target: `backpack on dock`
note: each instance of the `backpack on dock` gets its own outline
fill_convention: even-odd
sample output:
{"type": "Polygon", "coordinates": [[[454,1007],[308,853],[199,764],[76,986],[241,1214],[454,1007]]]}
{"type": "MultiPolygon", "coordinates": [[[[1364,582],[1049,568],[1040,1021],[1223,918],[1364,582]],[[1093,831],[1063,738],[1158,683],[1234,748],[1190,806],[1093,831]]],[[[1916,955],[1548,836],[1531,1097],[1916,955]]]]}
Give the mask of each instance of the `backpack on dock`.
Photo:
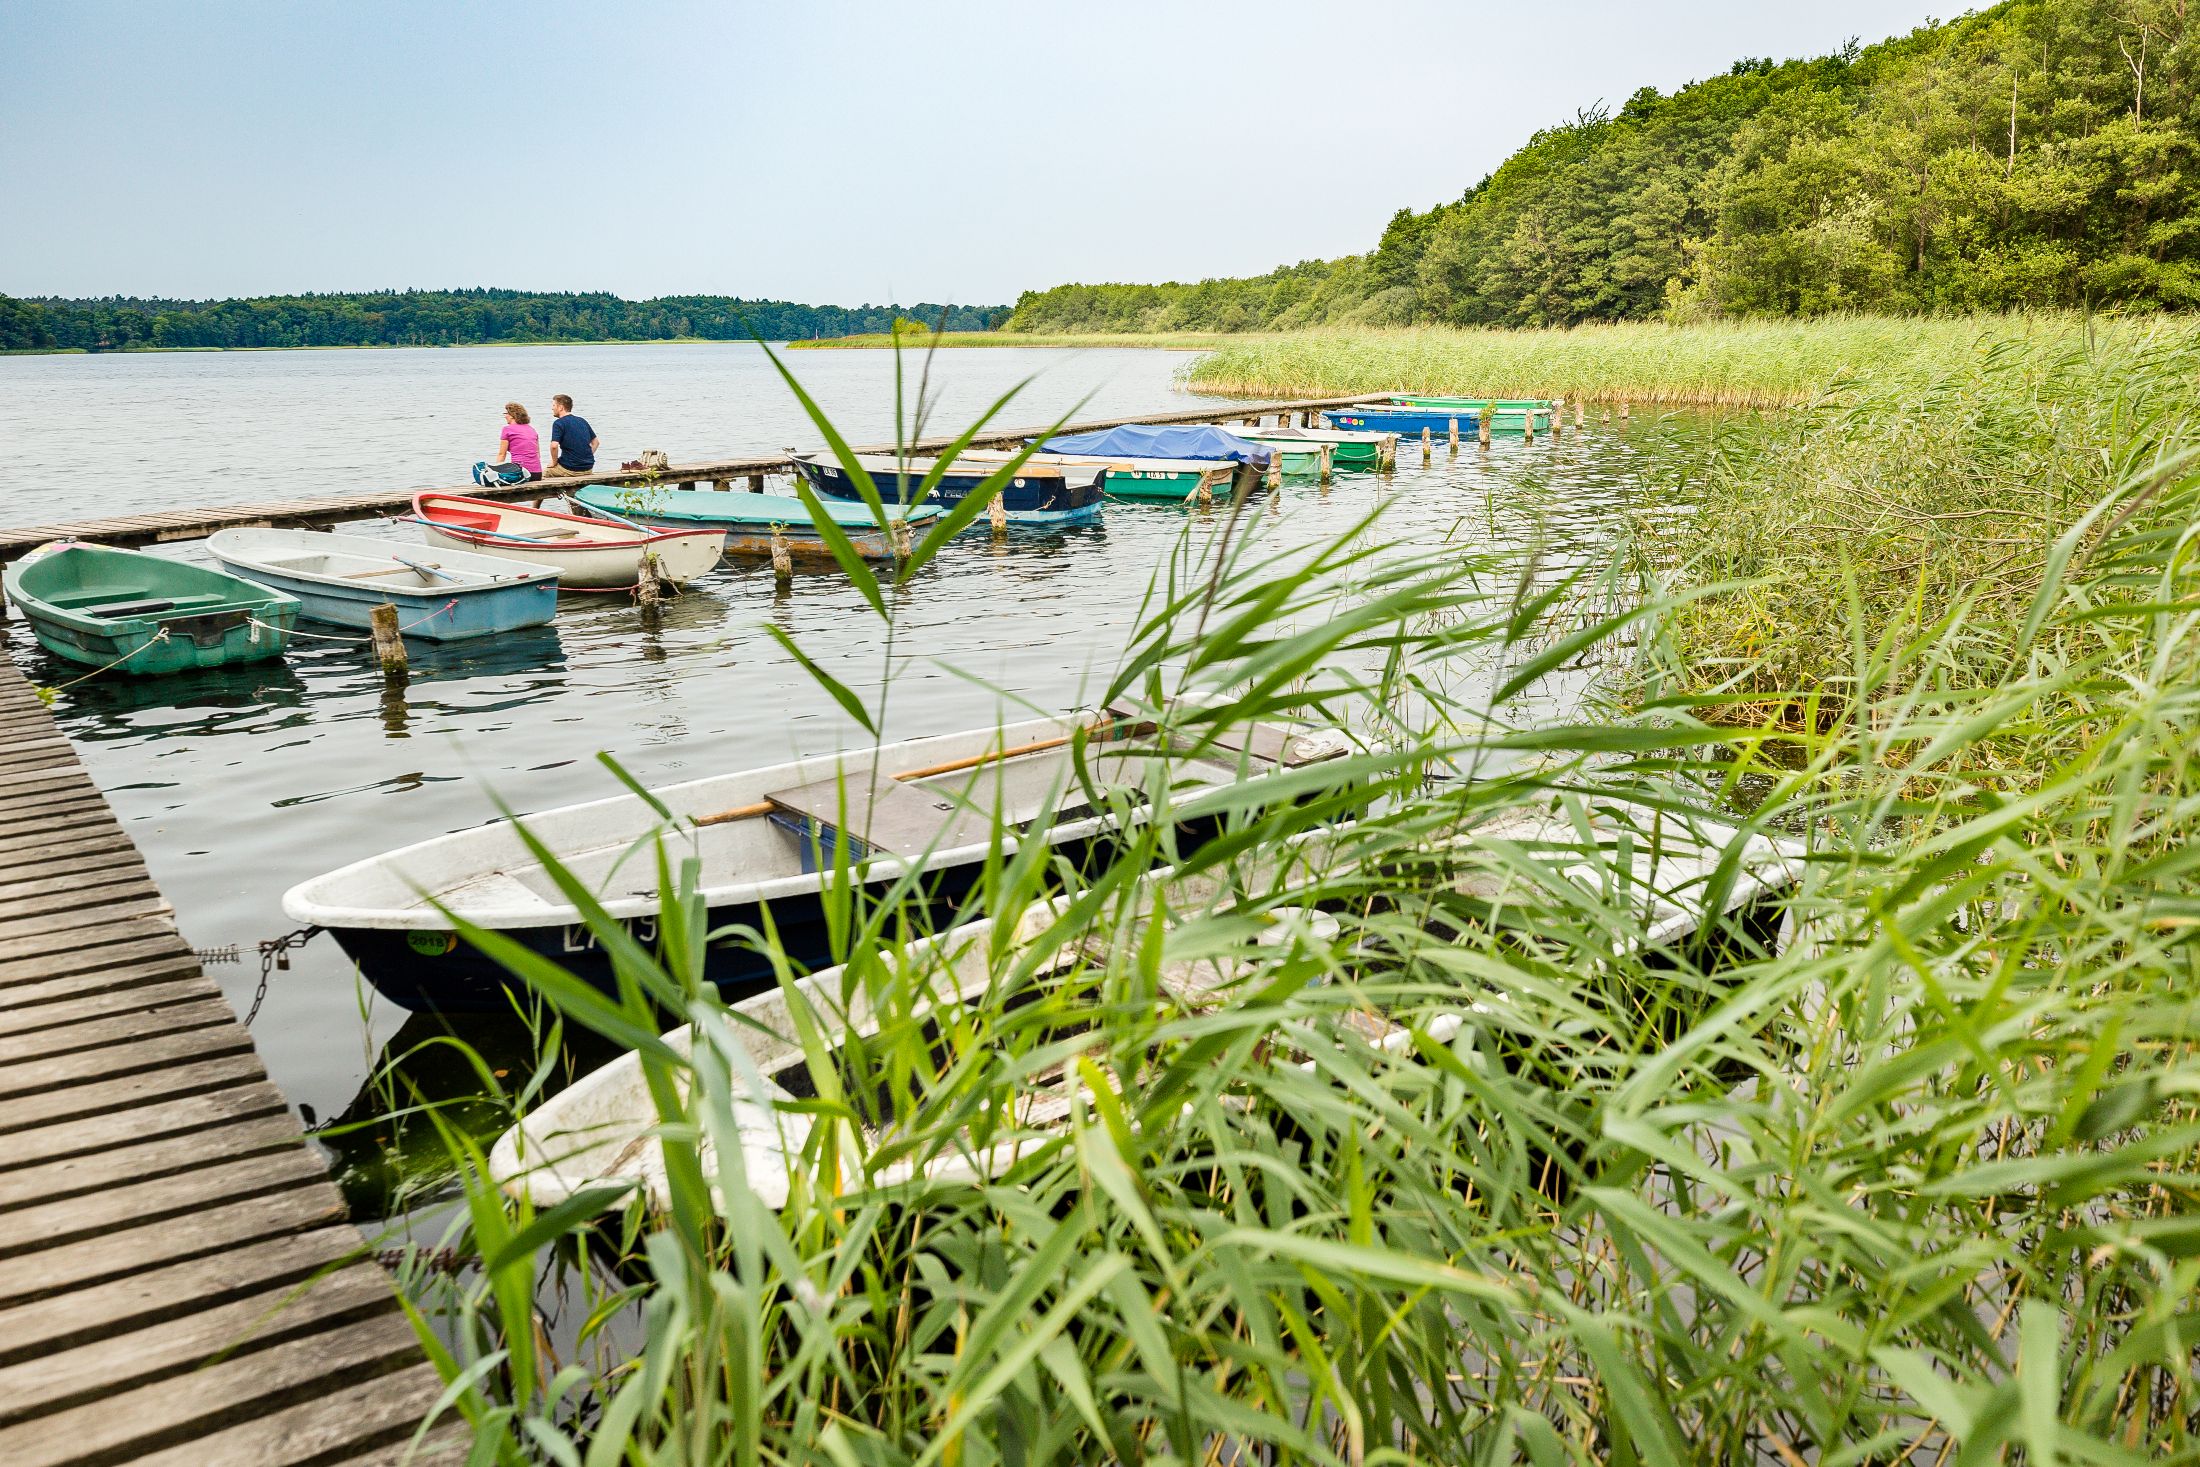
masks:
{"type": "Polygon", "coordinates": [[[521,483],[527,478],[526,471],[516,463],[491,464],[486,461],[477,461],[472,470],[472,481],[479,486],[509,485],[521,483]]]}

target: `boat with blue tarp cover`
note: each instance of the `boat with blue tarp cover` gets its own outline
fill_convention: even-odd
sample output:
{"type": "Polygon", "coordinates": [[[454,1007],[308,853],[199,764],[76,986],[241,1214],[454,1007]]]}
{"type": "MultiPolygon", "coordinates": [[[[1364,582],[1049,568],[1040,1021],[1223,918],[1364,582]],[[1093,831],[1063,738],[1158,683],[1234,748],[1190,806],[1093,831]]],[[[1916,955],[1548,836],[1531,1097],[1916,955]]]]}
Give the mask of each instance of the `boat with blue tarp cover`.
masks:
{"type": "Polygon", "coordinates": [[[289,594],[300,602],[302,617],[355,630],[370,630],[373,609],[386,602],[396,607],[400,633],[424,641],[459,641],[545,624],[555,616],[559,579],[555,569],[538,569],[498,557],[357,536],[301,530],[240,527],[218,531],[207,540],[208,551],[235,575],[289,594]]]}
{"type": "MultiPolygon", "coordinates": [[[[999,498],[1009,524],[1030,528],[1054,528],[1089,522],[1099,517],[1105,498],[1101,486],[1105,468],[1026,464],[1001,490],[999,498]]],[[[890,454],[856,455],[856,462],[870,477],[880,497],[889,506],[915,501],[937,460],[929,457],[902,459],[890,454]]],[[[816,490],[837,499],[861,502],[861,491],[837,459],[823,453],[792,454],[792,463],[816,490]]],[[[966,467],[952,462],[921,503],[949,509],[980,487],[1001,466],[976,462],[966,467]]]]}
{"type": "Polygon", "coordinates": [[[1531,424],[1539,434],[1550,428],[1550,403],[1500,399],[1415,397],[1397,396],[1348,407],[1324,410],[1322,416],[1331,426],[1342,429],[1420,435],[1424,430],[1438,436],[1447,436],[1454,422],[1461,434],[1478,433],[1483,413],[1489,412],[1492,433],[1523,433],[1531,424]]]}
{"type": "MultiPolygon", "coordinates": [[[[725,535],[725,554],[763,556],[771,554],[775,529],[791,555],[828,558],[831,553],[807,505],[798,497],[708,490],[629,489],[590,485],[570,493],[571,502],[590,515],[665,530],[721,529],[725,535]]],[[[858,553],[868,559],[889,559],[896,553],[890,528],[902,522],[917,531],[944,512],[934,505],[888,505],[888,526],[882,528],[865,505],[820,497],[818,506],[832,524],[842,529],[858,553]]]]}
{"type": "Polygon", "coordinates": [[[1222,497],[1238,464],[1250,464],[1265,470],[1275,458],[1270,449],[1210,425],[1131,425],[1047,439],[1039,446],[1049,461],[1068,461],[1106,466],[1107,476],[1102,488],[1113,498],[1177,502],[1192,498],[1204,487],[1212,498],[1222,497]]]}

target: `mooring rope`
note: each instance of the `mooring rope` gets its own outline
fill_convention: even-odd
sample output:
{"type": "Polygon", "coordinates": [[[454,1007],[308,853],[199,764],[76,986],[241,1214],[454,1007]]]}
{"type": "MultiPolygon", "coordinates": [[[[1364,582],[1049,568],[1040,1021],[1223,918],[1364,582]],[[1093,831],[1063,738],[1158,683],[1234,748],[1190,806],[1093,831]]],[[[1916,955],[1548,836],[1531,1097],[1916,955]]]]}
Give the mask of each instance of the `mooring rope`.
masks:
{"type": "Polygon", "coordinates": [[[41,689],[41,693],[48,699],[118,666],[149,647],[168,640],[168,629],[162,625],[151,638],[108,664],[63,684],[41,689]]]}
{"type": "MultiPolygon", "coordinates": [[[[356,645],[372,644],[373,637],[352,637],[302,631],[293,627],[287,630],[289,636],[356,645]]],[[[411,622],[402,624],[398,628],[400,633],[426,624],[457,607],[458,601],[454,598],[442,606],[411,622]]],[[[275,631],[286,630],[248,615],[248,620],[253,626],[275,631]]]]}

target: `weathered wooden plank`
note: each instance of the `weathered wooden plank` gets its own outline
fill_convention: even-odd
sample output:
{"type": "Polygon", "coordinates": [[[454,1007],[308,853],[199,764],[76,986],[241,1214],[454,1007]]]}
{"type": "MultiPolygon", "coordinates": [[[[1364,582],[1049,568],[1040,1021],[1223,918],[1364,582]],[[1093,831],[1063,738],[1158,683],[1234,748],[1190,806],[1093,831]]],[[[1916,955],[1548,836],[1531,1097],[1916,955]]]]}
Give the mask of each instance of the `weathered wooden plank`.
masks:
{"type": "Polygon", "coordinates": [[[23,919],[19,922],[0,921],[0,964],[119,942],[136,940],[139,934],[122,930],[129,926],[148,927],[173,935],[175,930],[167,918],[171,915],[165,901],[138,899],[93,912],[54,914],[23,919]],[[83,925],[71,926],[72,919],[83,925]]]}
{"type": "Polygon", "coordinates": [[[201,1256],[143,1268],[105,1282],[74,1289],[0,1311],[0,1365],[9,1365],[175,1319],[273,1289],[294,1287],[320,1274],[365,1270],[387,1281],[387,1273],[359,1257],[363,1244],[356,1229],[337,1223],[240,1243],[201,1256]]]}
{"type": "Polygon", "coordinates": [[[126,1333],[0,1367],[0,1427],[56,1413],[142,1384],[180,1376],[218,1357],[235,1359],[357,1320],[397,1311],[393,1284],[379,1268],[347,1268],[309,1282],[271,1283],[261,1292],[126,1333]]]}
{"type": "Polygon", "coordinates": [[[163,1138],[178,1137],[256,1117],[289,1115],[285,1099],[271,1083],[247,1081],[146,1105],[106,1111],[65,1122],[18,1130],[0,1139],[0,1197],[11,1195],[11,1177],[61,1159],[144,1145],[163,1138]]]}
{"type": "Polygon", "coordinates": [[[85,1117],[217,1091],[231,1086],[263,1082],[266,1077],[255,1050],[242,1045],[197,1059],[179,1059],[132,1074],[108,1076],[93,1082],[34,1092],[0,1102],[0,1146],[7,1146],[11,1132],[55,1125],[85,1117]]]}
{"type": "Polygon", "coordinates": [[[135,851],[121,843],[106,849],[73,856],[53,857],[34,852],[19,860],[0,853],[0,892],[14,892],[17,887],[35,881],[50,881],[65,877],[81,878],[109,872],[130,872],[143,875],[145,870],[135,851]]]}
{"type": "Polygon", "coordinates": [[[8,913],[10,921],[20,921],[34,916],[102,908],[114,903],[151,899],[165,902],[149,875],[140,870],[123,868],[0,888],[0,910],[8,913]],[[39,887],[43,890],[21,890],[25,887],[39,887]]]}
{"type": "MultiPolygon", "coordinates": [[[[0,1007],[0,1040],[15,1039],[19,1042],[0,1049],[0,1064],[28,1056],[7,1051],[27,1049],[40,1041],[19,1038],[45,1031],[183,1004],[222,999],[221,988],[201,973],[166,983],[97,991],[79,997],[29,1006],[19,1005],[0,1007]]],[[[232,1016],[224,1003],[224,1019],[232,1016]]]]}
{"type": "Polygon", "coordinates": [[[0,834],[0,856],[12,857],[18,853],[33,852],[61,855],[73,854],[72,847],[84,850],[101,850],[120,846],[136,854],[135,848],[121,830],[109,821],[102,826],[73,832],[41,826],[11,825],[5,834],[0,834]]]}
{"type": "Polygon", "coordinates": [[[295,1153],[301,1132],[286,1108],[273,1114],[247,1118],[206,1129],[159,1136],[87,1151],[43,1164],[0,1169],[0,1214],[27,1208],[55,1206],[72,1198],[84,1198],[81,1208],[66,1210],[72,1218],[95,1216],[107,1210],[107,1198],[138,1185],[283,1150],[295,1153]]]}
{"type": "Polygon", "coordinates": [[[19,802],[51,790],[98,793],[97,786],[83,768],[72,761],[65,765],[52,765],[0,772],[0,805],[12,810],[22,808],[19,802]]]}
{"type": "Polygon", "coordinates": [[[205,1437],[197,1443],[138,1458],[139,1467],[196,1467],[216,1461],[241,1467],[274,1467],[303,1462],[328,1463],[330,1467],[390,1467],[406,1462],[415,1467],[447,1467],[465,1460],[469,1437],[461,1426],[440,1427],[417,1455],[406,1450],[417,1426],[440,1394],[442,1384],[432,1368],[423,1365],[305,1400],[296,1405],[205,1437]]]}
{"type": "Polygon", "coordinates": [[[234,1463],[312,1460],[351,1442],[378,1444],[377,1436],[402,1427],[405,1409],[418,1421],[417,1390],[411,1383],[364,1388],[375,1377],[405,1371],[433,1378],[420,1359],[418,1342],[403,1318],[383,1314],[316,1334],[311,1348],[257,1352],[0,1429],[0,1459],[14,1467],[66,1467],[72,1463],[121,1461],[165,1449],[178,1452],[173,1461],[234,1463]],[[242,1456],[216,1445],[215,1434],[271,1422],[278,1411],[290,1419],[272,1428],[277,1441],[247,1448],[242,1456]],[[318,1411],[291,1413],[285,1408],[315,1406],[318,1411]]]}
{"type": "MultiPolygon", "coordinates": [[[[235,1023],[235,1013],[219,993],[179,1003],[158,1003],[120,1014],[110,1014],[38,1031],[0,1049],[0,1077],[22,1065],[39,1065],[115,1045],[134,1045],[153,1038],[235,1023]]],[[[0,1079],[0,1093],[15,1093],[8,1080],[0,1079]]],[[[102,1060],[91,1060],[105,1071],[102,1060]]]]}
{"type": "MultiPolygon", "coordinates": [[[[25,1011],[26,1023],[36,1018],[36,1010],[49,1005],[114,994],[117,1002],[127,1002],[128,990],[171,982],[200,981],[217,990],[219,986],[202,974],[196,956],[186,950],[177,950],[164,957],[33,981],[0,983],[0,1016],[25,1011]]],[[[7,1019],[0,1017],[0,1032],[5,1032],[7,1019]]]]}
{"type": "Polygon", "coordinates": [[[59,1108],[68,1108],[67,1089],[141,1072],[252,1049],[250,1034],[238,1025],[226,1024],[165,1034],[111,1049],[33,1058],[0,1067],[0,1100],[45,1096],[59,1108]]]}
{"type": "MultiPolygon", "coordinates": [[[[328,1188],[327,1171],[319,1159],[303,1147],[291,1146],[279,1150],[254,1152],[169,1175],[110,1188],[95,1195],[72,1197],[45,1204],[0,1212],[0,1252],[21,1254],[181,1216],[202,1208],[296,1187],[328,1188]]],[[[17,1260],[34,1269],[36,1264],[27,1259],[17,1260]]]]}
{"type": "Polygon", "coordinates": [[[440,1424],[415,1443],[410,1439],[332,1463],[329,1467],[456,1467],[467,1460],[473,1439],[471,1428],[461,1419],[453,1419],[455,1414],[448,1412],[438,1420],[449,1424],[440,1424]]]}
{"type": "Polygon", "coordinates": [[[222,1249],[334,1223],[344,1217],[343,1205],[332,1184],[296,1187],[193,1210],[156,1226],[125,1229],[14,1259],[0,1274],[0,1307],[28,1302],[194,1258],[222,1249]]]}
{"type": "Polygon", "coordinates": [[[121,968],[133,964],[178,956],[192,956],[192,950],[170,923],[135,918],[126,922],[85,928],[78,934],[80,941],[75,947],[62,950],[26,953],[19,957],[0,959],[0,985],[47,982],[75,974],[121,968]]]}

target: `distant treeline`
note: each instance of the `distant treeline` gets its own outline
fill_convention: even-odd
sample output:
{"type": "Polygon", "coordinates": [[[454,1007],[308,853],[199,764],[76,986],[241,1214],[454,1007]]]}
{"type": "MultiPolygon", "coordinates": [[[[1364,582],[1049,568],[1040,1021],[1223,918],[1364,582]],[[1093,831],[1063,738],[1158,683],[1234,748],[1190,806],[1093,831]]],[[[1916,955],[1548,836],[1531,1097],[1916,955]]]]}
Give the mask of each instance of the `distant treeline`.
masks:
{"type": "Polygon", "coordinates": [[[1601,320],[2073,307],[2182,308],[2200,304],[2200,20],[2188,20],[2188,0],[2012,0],[1875,46],[1785,64],[1753,59],[1668,97],[1646,87],[1613,114],[1600,106],[1542,134],[1457,200],[1423,213],[1400,210],[1371,254],[1194,284],[1065,286],[1022,296],[1007,329],[1038,332],[1250,330],[1324,324],[1566,325],[1601,320]]]}
{"type": "Polygon", "coordinates": [[[0,349],[80,349],[96,351],[156,348],[445,345],[511,342],[680,339],[745,340],[753,334],[771,341],[888,331],[899,316],[935,325],[944,313],[949,330],[985,330],[1006,320],[1007,307],[945,307],[935,304],[841,307],[711,296],[666,297],[634,302],[599,293],[545,293],[479,289],[286,296],[213,301],[129,298],[0,300],[0,349]]]}

